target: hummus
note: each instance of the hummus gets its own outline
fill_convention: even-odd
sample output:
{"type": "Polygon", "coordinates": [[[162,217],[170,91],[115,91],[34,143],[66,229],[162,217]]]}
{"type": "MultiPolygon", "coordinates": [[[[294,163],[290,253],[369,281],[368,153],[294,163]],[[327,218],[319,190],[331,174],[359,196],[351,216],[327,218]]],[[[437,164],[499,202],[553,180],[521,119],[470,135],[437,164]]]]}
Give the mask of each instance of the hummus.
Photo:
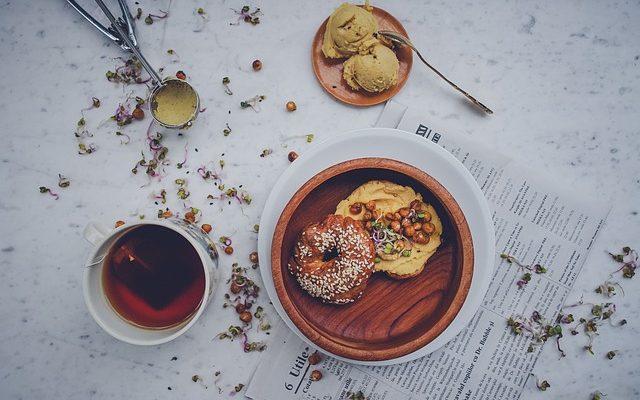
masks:
{"type": "MultiPolygon", "coordinates": [[[[403,207],[407,207],[413,200],[423,200],[422,196],[409,187],[400,185],[387,181],[377,181],[368,182],[355,189],[346,199],[341,201],[337,206],[335,214],[352,217],[357,220],[363,220],[364,209],[358,214],[351,213],[350,206],[355,203],[361,203],[365,204],[370,201],[375,201],[376,209],[383,215],[388,212],[392,213],[403,207]]],[[[375,265],[375,272],[383,271],[393,277],[400,278],[405,278],[417,275],[422,271],[428,259],[434,254],[441,243],[441,237],[443,229],[441,221],[435,210],[430,204],[422,203],[422,210],[428,211],[432,215],[431,223],[435,226],[435,230],[430,236],[429,242],[425,244],[412,243],[413,247],[409,256],[401,256],[394,260],[378,260],[375,265]]]]}

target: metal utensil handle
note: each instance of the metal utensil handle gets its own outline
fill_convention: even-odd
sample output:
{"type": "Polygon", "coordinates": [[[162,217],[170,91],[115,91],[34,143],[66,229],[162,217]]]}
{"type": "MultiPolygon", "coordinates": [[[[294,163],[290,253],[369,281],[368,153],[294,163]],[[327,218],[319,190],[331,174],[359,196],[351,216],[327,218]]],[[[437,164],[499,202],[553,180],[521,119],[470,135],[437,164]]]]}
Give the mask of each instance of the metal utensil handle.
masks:
{"type": "Polygon", "coordinates": [[[428,62],[426,60],[408,38],[396,32],[390,31],[378,31],[379,34],[397,43],[406,45],[416,52],[416,53],[422,62],[450,85],[461,93],[468,99],[488,114],[493,114],[493,111],[447,78],[428,62]]]}
{"type": "Polygon", "coordinates": [[[79,5],[75,0],[67,0],[68,3],[81,15],[98,30],[110,39],[120,45],[120,39],[112,34],[112,33],[89,14],[81,7],[79,5]]]}
{"type": "Polygon", "coordinates": [[[421,54],[415,47],[411,46],[418,56],[422,62],[426,65],[439,76],[461,93],[476,105],[488,114],[493,114],[493,111],[476,99],[471,95],[464,90],[459,87],[454,83],[447,78],[435,68],[426,61],[421,54]]]}
{"type": "Polygon", "coordinates": [[[162,81],[161,77],[157,73],[144,57],[140,51],[132,41],[128,34],[117,22],[114,16],[107,7],[102,0],[95,0],[98,5],[102,10],[118,33],[123,41],[129,46],[131,50],[141,63],[145,70],[148,72],[152,79],[156,84],[160,84],[162,81]]]}
{"type": "Polygon", "coordinates": [[[132,41],[135,47],[137,45],[137,41],[135,35],[134,25],[132,17],[129,9],[127,4],[125,0],[118,0],[123,17],[125,23],[127,27],[129,37],[132,41]]]}

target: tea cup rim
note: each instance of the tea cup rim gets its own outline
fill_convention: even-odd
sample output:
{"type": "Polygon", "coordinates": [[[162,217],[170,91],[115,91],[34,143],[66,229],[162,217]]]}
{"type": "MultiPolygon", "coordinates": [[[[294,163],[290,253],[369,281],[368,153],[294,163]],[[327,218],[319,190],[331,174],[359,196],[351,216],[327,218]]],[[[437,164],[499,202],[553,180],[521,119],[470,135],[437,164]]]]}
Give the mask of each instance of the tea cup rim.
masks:
{"type": "Polygon", "coordinates": [[[83,276],[83,297],[90,314],[97,324],[106,332],[113,337],[125,343],[148,346],[162,344],[174,340],[191,328],[203,313],[211,297],[213,280],[211,276],[215,265],[201,244],[187,233],[184,228],[169,220],[150,220],[146,221],[135,221],[127,223],[113,229],[106,229],[98,224],[90,222],[85,229],[85,238],[92,243],[93,247],[85,264],[83,276]],[[104,264],[104,259],[98,265],[86,266],[100,254],[106,254],[109,250],[109,246],[105,247],[109,241],[113,242],[127,231],[142,226],[149,225],[161,226],[172,230],[188,240],[192,247],[196,250],[201,262],[201,266],[204,270],[205,284],[202,300],[195,313],[178,325],[162,329],[147,329],[133,325],[122,318],[111,307],[101,289],[97,294],[91,288],[92,281],[97,279],[101,287],[101,271],[104,264]],[[128,334],[106,322],[104,305],[99,302],[104,302],[110,314],[114,315],[131,330],[136,331],[139,335],[128,334]],[[86,231],[96,227],[104,235],[98,242],[88,238],[86,231]],[[144,336],[154,331],[156,337],[152,339],[144,336]],[[161,334],[166,331],[166,335],[161,334]],[[103,309],[99,310],[100,305],[103,309]]]}

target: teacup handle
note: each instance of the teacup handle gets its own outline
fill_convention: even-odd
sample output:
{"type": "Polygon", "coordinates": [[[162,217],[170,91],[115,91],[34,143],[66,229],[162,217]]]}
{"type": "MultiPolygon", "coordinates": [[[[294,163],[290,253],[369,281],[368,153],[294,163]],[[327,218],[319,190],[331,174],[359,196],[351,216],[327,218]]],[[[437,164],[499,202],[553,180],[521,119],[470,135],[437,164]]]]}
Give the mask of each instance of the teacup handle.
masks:
{"type": "Polygon", "coordinates": [[[83,237],[90,243],[95,246],[96,246],[108,236],[111,230],[104,226],[94,222],[89,222],[86,226],[83,231],[83,237]]]}

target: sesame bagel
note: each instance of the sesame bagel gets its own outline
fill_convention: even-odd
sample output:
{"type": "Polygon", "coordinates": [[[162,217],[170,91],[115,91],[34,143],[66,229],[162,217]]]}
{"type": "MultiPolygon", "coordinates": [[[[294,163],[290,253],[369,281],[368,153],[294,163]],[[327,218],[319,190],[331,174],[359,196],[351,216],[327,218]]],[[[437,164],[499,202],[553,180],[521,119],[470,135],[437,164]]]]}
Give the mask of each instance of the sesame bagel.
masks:
{"type": "Polygon", "coordinates": [[[288,263],[289,270],[296,278],[302,288],[312,296],[317,297],[328,303],[341,304],[353,302],[361,296],[374,269],[375,250],[373,242],[361,223],[347,216],[333,215],[328,215],[322,222],[310,224],[301,233],[296,243],[293,256],[288,263]]]}

